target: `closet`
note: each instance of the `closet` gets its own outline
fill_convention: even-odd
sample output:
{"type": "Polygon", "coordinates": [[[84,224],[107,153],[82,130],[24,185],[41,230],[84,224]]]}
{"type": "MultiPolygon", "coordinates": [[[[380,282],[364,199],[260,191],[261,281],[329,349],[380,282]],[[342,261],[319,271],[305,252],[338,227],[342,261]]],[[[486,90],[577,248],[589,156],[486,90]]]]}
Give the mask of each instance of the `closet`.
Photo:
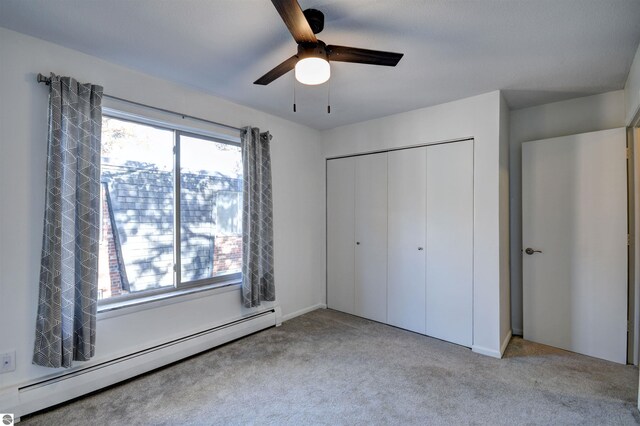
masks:
{"type": "Polygon", "coordinates": [[[472,346],[473,246],[473,140],[454,142],[327,160],[327,307],[467,346],[472,346]]]}

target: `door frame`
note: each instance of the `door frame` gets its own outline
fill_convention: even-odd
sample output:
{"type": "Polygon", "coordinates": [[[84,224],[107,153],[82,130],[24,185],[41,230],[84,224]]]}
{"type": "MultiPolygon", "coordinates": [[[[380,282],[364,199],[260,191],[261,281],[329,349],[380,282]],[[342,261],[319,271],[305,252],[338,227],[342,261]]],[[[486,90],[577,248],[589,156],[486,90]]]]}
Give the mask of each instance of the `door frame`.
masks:
{"type": "Polygon", "coordinates": [[[638,290],[638,284],[636,276],[636,251],[638,234],[637,230],[636,203],[635,188],[639,185],[636,181],[635,165],[636,161],[636,153],[640,151],[635,149],[634,132],[633,128],[627,127],[627,175],[628,241],[628,269],[627,273],[628,277],[628,301],[627,324],[627,364],[638,365],[638,345],[639,341],[637,334],[639,329],[638,324],[638,317],[636,295],[640,294],[638,290]]]}
{"type": "Polygon", "coordinates": [[[637,191],[640,191],[640,108],[627,128],[627,141],[628,157],[627,162],[628,184],[628,231],[629,235],[628,258],[628,331],[628,364],[640,365],[640,249],[640,195],[637,191]]]}
{"type": "MultiPolygon", "coordinates": [[[[634,210],[633,223],[629,225],[629,229],[634,232],[633,237],[630,239],[629,258],[634,261],[628,263],[634,267],[632,280],[631,270],[629,273],[629,295],[633,290],[634,296],[633,300],[630,298],[628,317],[633,319],[632,326],[632,330],[628,333],[633,342],[633,364],[638,366],[638,360],[640,353],[640,273],[635,272],[640,270],[640,250],[636,249],[640,246],[640,194],[635,193],[640,189],[640,109],[639,106],[636,113],[627,128],[627,146],[631,148],[629,157],[633,160],[628,165],[629,179],[634,182],[634,190],[631,194],[632,198],[629,199],[629,210],[631,213],[632,205],[634,210]]],[[[637,406],[640,410],[640,383],[639,388],[637,406]]]]}

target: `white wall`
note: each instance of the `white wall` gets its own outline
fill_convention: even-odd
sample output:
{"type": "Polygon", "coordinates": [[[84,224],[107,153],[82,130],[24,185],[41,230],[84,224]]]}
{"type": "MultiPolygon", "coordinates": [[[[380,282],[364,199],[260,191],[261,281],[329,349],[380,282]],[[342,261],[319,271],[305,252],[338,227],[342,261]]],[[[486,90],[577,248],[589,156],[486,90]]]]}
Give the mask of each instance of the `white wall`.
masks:
{"type": "Polygon", "coordinates": [[[521,184],[521,146],[522,142],[621,127],[625,126],[625,111],[624,92],[620,90],[592,96],[585,97],[528,108],[510,111],[510,149],[511,247],[511,293],[512,327],[515,334],[522,334],[522,263],[521,184]]]}
{"type": "Polygon", "coordinates": [[[510,252],[509,189],[510,184],[509,155],[509,141],[510,117],[508,105],[501,95],[499,116],[500,122],[500,150],[499,161],[500,173],[499,177],[500,191],[500,275],[501,279],[500,284],[500,324],[501,350],[505,350],[511,331],[510,286],[510,252]]]}
{"type": "Polygon", "coordinates": [[[501,277],[500,248],[500,109],[501,95],[498,91],[440,105],[328,130],[321,132],[325,157],[331,157],[470,137],[474,137],[474,287],[474,323],[473,350],[490,355],[500,356],[501,335],[500,330],[501,307],[500,300],[500,283],[504,282],[508,286],[509,277],[501,277]]]}
{"type": "Polygon", "coordinates": [[[640,45],[639,45],[630,69],[624,90],[626,118],[625,123],[628,126],[640,111],[640,45]]]}
{"type": "MultiPolygon", "coordinates": [[[[37,39],[0,28],[0,91],[2,98],[0,105],[0,227],[0,352],[16,350],[16,372],[0,374],[0,394],[10,392],[16,385],[50,374],[56,370],[30,365],[33,346],[44,208],[48,87],[35,81],[37,72],[75,76],[80,81],[103,85],[108,94],[240,127],[250,125],[273,132],[272,150],[276,295],[285,319],[301,311],[324,304],[325,271],[324,160],[318,131],[248,108],[37,39]]],[[[239,291],[234,290],[214,295],[203,293],[199,297],[120,316],[98,317],[96,359],[107,359],[210,327],[238,317],[247,311],[241,309],[239,291]]]]}

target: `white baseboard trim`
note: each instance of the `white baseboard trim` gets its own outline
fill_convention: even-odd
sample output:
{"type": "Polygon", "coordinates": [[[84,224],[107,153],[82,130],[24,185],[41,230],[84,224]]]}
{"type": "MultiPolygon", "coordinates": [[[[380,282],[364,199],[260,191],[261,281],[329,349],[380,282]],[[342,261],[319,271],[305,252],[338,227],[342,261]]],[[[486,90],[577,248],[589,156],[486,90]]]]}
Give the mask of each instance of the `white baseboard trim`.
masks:
{"type": "Polygon", "coordinates": [[[501,355],[500,351],[479,346],[475,345],[473,345],[471,349],[474,353],[478,353],[478,354],[500,359],[501,355]]]}
{"type": "Polygon", "coordinates": [[[512,337],[512,332],[513,331],[509,330],[502,343],[500,349],[501,357],[501,359],[512,337]]]}
{"type": "Polygon", "coordinates": [[[479,354],[501,359],[507,346],[511,339],[512,335],[512,331],[510,329],[505,337],[502,342],[499,350],[491,349],[484,347],[476,345],[471,346],[472,351],[479,354]]]}
{"type": "Polygon", "coordinates": [[[320,309],[326,309],[327,305],[323,303],[319,303],[306,308],[305,308],[283,316],[282,319],[283,322],[315,310],[320,309]]]}
{"type": "Polygon", "coordinates": [[[282,311],[280,305],[278,305],[274,307],[275,317],[275,326],[278,327],[282,325],[282,311]]]}
{"type": "Polygon", "coordinates": [[[521,329],[514,328],[512,331],[512,335],[519,336],[523,336],[523,330],[521,329]]]}
{"type": "Polygon", "coordinates": [[[12,413],[17,417],[23,416],[103,388],[215,347],[250,334],[276,325],[279,308],[274,307],[267,311],[170,342],[109,361],[75,370],[57,377],[23,385],[0,393],[0,406],[3,412],[12,413]]]}

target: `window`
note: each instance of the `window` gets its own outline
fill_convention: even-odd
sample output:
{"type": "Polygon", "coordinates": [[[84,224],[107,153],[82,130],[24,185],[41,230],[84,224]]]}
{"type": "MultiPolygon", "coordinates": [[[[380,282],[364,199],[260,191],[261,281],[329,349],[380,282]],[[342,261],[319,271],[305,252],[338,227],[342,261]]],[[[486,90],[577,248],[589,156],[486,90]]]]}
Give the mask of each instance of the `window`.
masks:
{"type": "Polygon", "coordinates": [[[98,299],[103,303],[170,292],[189,287],[215,284],[240,278],[242,259],[242,166],[241,149],[238,143],[187,132],[169,127],[161,127],[104,115],[102,131],[101,174],[101,233],[100,238],[98,299]]]}

